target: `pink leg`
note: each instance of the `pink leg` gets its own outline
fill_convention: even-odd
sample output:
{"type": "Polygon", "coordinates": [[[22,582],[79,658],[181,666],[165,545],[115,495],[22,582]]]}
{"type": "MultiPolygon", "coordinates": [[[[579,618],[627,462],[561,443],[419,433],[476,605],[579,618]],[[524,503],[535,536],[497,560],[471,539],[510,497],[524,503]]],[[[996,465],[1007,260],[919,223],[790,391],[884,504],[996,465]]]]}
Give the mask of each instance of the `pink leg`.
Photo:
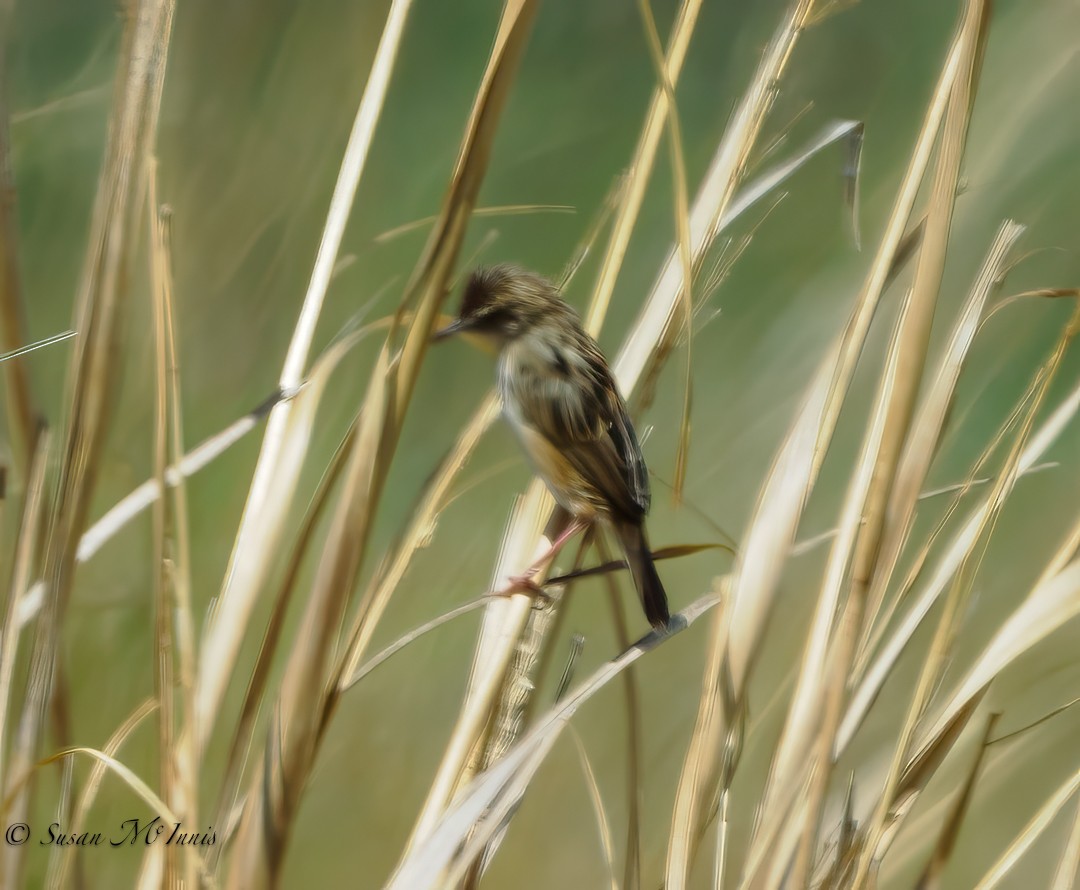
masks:
{"type": "Polygon", "coordinates": [[[549,551],[539,560],[534,564],[537,569],[554,558],[561,550],[570,539],[585,529],[586,524],[578,520],[572,520],[550,546],[549,551]]]}
{"type": "Polygon", "coordinates": [[[555,558],[568,541],[585,528],[587,524],[573,519],[551,544],[546,552],[539,557],[523,574],[508,577],[508,586],[499,592],[507,595],[523,592],[544,596],[544,591],[534,580],[537,573],[555,558]]]}

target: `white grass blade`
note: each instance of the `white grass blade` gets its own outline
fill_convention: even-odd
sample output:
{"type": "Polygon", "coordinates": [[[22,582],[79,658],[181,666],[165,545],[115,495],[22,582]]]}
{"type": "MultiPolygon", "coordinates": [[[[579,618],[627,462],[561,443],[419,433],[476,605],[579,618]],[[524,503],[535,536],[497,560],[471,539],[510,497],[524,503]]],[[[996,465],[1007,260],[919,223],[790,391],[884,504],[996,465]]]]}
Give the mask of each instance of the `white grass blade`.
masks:
{"type": "MultiPolygon", "coordinates": [[[[573,214],[578,211],[574,206],[557,204],[514,204],[475,208],[472,212],[473,218],[486,218],[525,215],[544,213],[563,214],[573,214]]],[[[383,244],[407,234],[430,226],[438,220],[438,215],[433,215],[396,226],[377,235],[373,240],[378,244],[383,244]]]]}
{"type": "Polygon", "coordinates": [[[980,880],[973,890],[991,890],[1000,884],[1031,846],[1052,822],[1062,808],[1080,787],[1080,770],[1055,791],[980,880]]]}
{"type": "MultiPolygon", "coordinates": [[[[855,365],[905,230],[929,160],[935,137],[943,117],[948,93],[959,66],[958,45],[954,45],[944,66],[907,171],[868,278],[845,331],[823,361],[777,459],[750,524],[744,545],[745,565],[751,565],[750,550],[754,548],[754,564],[760,559],[759,549],[769,554],[784,553],[790,548],[806,496],[816,480],[817,472],[835,428],[839,408],[851,380],[855,365]],[[811,463],[804,468],[801,444],[809,434],[818,439],[811,463]],[[787,484],[780,485],[772,478],[779,474],[787,475],[787,484]]],[[[734,587],[729,664],[733,688],[741,691],[774,597],[779,570],[753,569],[754,575],[743,579],[740,565],[734,587]]]]}
{"type": "MultiPolygon", "coordinates": [[[[241,644],[246,635],[248,619],[271,566],[271,555],[277,551],[310,438],[310,426],[293,420],[294,404],[288,400],[277,403],[272,409],[220,597],[208,627],[200,661],[196,692],[196,748],[203,749],[213,725],[241,644]]],[[[295,394],[301,383],[318,320],[382,106],[412,0],[393,0],[345,151],[309,284],[280,376],[280,390],[287,395],[295,394]]]]}
{"type": "Polygon", "coordinates": [[[0,354],[0,363],[23,356],[38,350],[64,341],[76,336],[76,331],[71,330],[51,336],[16,349],[0,354]]]}
{"type": "MultiPolygon", "coordinates": [[[[962,41],[954,41],[928,109],[906,174],[878,251],[844,334],[821,366],[809,397],[801,410],[794,431],[818,437],[813,455],[803,455],[804,478],[789,486],[770,510],[780,513],[782,520],[774,526],[765,524],[755,515],[748,535],[747,562],[752,538],[761,536],[772,550],[788,554],[806,495],[813,485],[831,438],[868,329],[908,223],[914,201],[928,165],[932,146],[960,69],[962,41]]],[[[848,498],[808,637],[793,702],[770,771],[759,825],[784,817],[777,803],[779,790],[797,784],[797,776],[806,766],[806,754],[819,725],[824,699],[824,666],[829,652],[832,625],[838,610],[840,587],[847,574],[847,554],[851,553],[862,517],[862,498],[848,498]]],[[[731,655],[729,661],[733,688],[741,690],[769,613],[780,569],[774,568],[766,588],[743,586],[738,573],[730,638],[731,655]]],[[[855,493],[869,485],[874,466],[860,460],[861,481],[853,478],[850,490],[855,493]]],[[[871,445],[884,434],[885,415],[878,411],[865,440],[871,445]]],[[[792,435],[784,444],[785,451],[794,447],[792,435]]]]}
{"type": "Polygon", "coordinates": [[[1078,802],[1077,811],[1067,841],[1056,870],[1051,890],[1073,890],[1080,875],[1080,802],[1078,802]]]}
{"type": "Polygon", "coordinates": [[[574,713],[589,699],[645,654],[666,643],[720,602],[720,596],[709,593],[673,617],[672,630],[664,636],[654,631],[616,658],[604,664],[571,693],[538,718],[536,725],[513,746],[505,757],[474,778],[424,837],[414,843],[387,884],[387,890],[417,890],[454,885],[503,824],[506,817],[517,804],[537,770],[574,713]]]}
{"type": "MultiPolygon", "coordinates": [[[[970,714],[981,695],[972,695],[955,713],[956,717],[947,724],[940,735],[932,737],[914,758],[908,759],[918,730],[944,671],[975,576],[985,553],[985,541],[990,537],[1005,502],[1015,485],[1021,456],[1032,429],[1035,415],[1043,402],[1074,333],[1075,322],[1080,315],[1075,314],[1056,343],[1050,356],[1034,376],[1016,414],[1018,430],[989,496],[986,517],[976,534],[974,546],[964,554],[959,571],[946,597],[930,644],[919,671],[918,680],[894,749],[887,779],[866,829],[869,840],[862,852],[855,879],[857,885],[868,876],[876,861],[881,861],[921,789],[904,789],[911,784],[907,777],[916,763],[933,761],[937,752],[951,748],[949,727],[955,725],[963,714],[970,714]]],[[[980,0],[970,0],[968,16],[985,22],[978,7],[980,0]]]]}
{"type": "Polygon", "coordinates": [[[1006,221],[999,229],[980,270],[973,288],[961,312],[931,385],[906,440],[888,505],[877,564],[868,594],[863,626],[869,629],[874,622],[911,527],[917,503],[940,439],[961,371],[980,324],[988,298],[1003,274],[1006,258],[1025,228],[1013,221],[1006,221]]]}
{"type": "Polygon", "coordinates": [[[977,659],[957,688],[949,697],[940,714],[922,736],[921,747],[934,739],[949,720],[969,701],[1019,656],[1030,650],[1049,635],[1080,614],[1080,558],[1075,560],[1058,574],[1038,585],[1004,623],[977,659]]]}
{"type": "Polygon", "coordinates": [[[570,735],[573,740],[593,808],[596,815],[599,835],[611,890],[619,890],[619,884],[615,872],[614,846],[610,823],[592,764],[580,735],[571,725],[570,735]]]}
{"type": "MultiPolygon", "coordinates": [[[[172,488],[178,487],[222,454],[257,426],[260,421],[283,397],[279,391],[250,412],[202,442],[165,469],[165,486],[172,488]]],[[[162,489],[157,478],[152,478],[139,485],[107,511],[83,533],[76,551],[76,563],[81,564],[93,558],[107,542],[161,497],[162,489]]],[[[307,390],[307,384],[316,380],[320,394],[327,380],[320,380],[318,373],[321,367],[328,374],[345,353],[364,335],[389,326],[389,319],[370,324],[335,341],[313,366],[308,378],[299,390],[301,397],[307,390]]],[[[37,614],[43,601],[44,583],[38,580],[22,600],[16,617],[22,627],[37,614]]]]}
{"type": "Polygon", "coordinates": [[[853,120],[839,120],[825,126],[821,132],[790,158],[754,180],[736,194],[718,222],[713,237],[717,236],[726,229],[745,212],[789,179],[811,159],[828,147],[842,140],[862,139],[863,122],[853,120]]]}
{"type": "MultiPolygon", "coordinates": [[[[989,497],[972,513],[942,554],[923,592],[915,601],[896,629],[885,642],[881,652],[871,665],[851,698],[839,731],[834,756],[838,756],[846,749],[899,657],[925,617],[946,588],[974,543],[990,509],[989,497]]],[[[1030,470],[1053,444],[1080,410],[1080,385],[1078,385],[1032,436],[1020,457],[1017,475],[1030,470]]]]}
{"type": "MultiPolygon", "coordinates": [[[[631,164],[627,186],[623,194],[585,321],[586,329],[595,334],[602,325],[642,204],[670,109],[669,92],[661,85],[654,88],[649,109],[631,164]]],[[[671,85],[677,84],[702,4],[702,0],[683,0],[672,28],[663,68],[664,81],[671,85]]]]}

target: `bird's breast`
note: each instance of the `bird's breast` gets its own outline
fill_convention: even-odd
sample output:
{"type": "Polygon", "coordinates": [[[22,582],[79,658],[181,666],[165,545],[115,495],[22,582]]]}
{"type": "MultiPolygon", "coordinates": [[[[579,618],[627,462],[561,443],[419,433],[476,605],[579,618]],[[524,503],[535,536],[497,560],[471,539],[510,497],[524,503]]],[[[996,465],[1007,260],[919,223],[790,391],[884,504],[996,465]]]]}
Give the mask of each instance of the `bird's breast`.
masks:
{"type": "Polygon", "coordinates": [[[597,500],[588,482],[577,472],[560,447],[538,430],[532,419],[537,408],[533,401],[543,397],[537,375],[544,373],[544,369],[530,366],[528,361],[508,362],[505,354],[499,364],[498,390],[501,398],[503,415],[516,436],[534,471],[545,483],[557,502],[576,517],[588,521],[597,515],[597,500]]]}

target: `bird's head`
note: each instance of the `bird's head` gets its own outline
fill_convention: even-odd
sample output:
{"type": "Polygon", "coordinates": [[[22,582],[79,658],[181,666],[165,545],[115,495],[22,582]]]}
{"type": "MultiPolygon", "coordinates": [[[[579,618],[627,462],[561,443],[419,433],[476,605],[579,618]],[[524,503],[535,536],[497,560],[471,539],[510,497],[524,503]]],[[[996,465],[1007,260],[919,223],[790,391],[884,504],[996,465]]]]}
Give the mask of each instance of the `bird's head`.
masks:
{"type": "Polygon", "coordinates": [[[458,317],[449,325],[437,332],[433,337],[437,340],[459,333],[474,334],[499,348],[546,321],[551,320],[569,310],[554,284],[544,277],[512,265],[504,264],[478,269],[471,274],[464,288],[458,317]]]}

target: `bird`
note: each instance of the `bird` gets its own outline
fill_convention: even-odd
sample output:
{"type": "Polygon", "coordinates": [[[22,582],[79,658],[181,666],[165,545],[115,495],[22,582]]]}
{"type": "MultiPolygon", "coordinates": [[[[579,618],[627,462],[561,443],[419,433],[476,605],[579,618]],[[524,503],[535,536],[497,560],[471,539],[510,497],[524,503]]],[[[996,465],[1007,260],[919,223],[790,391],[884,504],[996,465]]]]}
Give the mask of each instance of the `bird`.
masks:
{"type": "Polygon", "coordinates": [[[624,400],[599,345],[583,327],[575,309],[564,300],[557,285],[543,276],[510,263],[477,268],[466,281],[457,318],[432,336],[437,342],[459,333],[477,337],[497,354],[497,387],[504,415],[536,472],[559,505],[571,515],[571,526],[553,542],[551,556],[573,532],[602,523],[612,530],[619,541],[647,619],[655,629],[668,628],[670,615],[666,592],[655,566],[644,525],[651,498],[648,470],[624,400]]]}

